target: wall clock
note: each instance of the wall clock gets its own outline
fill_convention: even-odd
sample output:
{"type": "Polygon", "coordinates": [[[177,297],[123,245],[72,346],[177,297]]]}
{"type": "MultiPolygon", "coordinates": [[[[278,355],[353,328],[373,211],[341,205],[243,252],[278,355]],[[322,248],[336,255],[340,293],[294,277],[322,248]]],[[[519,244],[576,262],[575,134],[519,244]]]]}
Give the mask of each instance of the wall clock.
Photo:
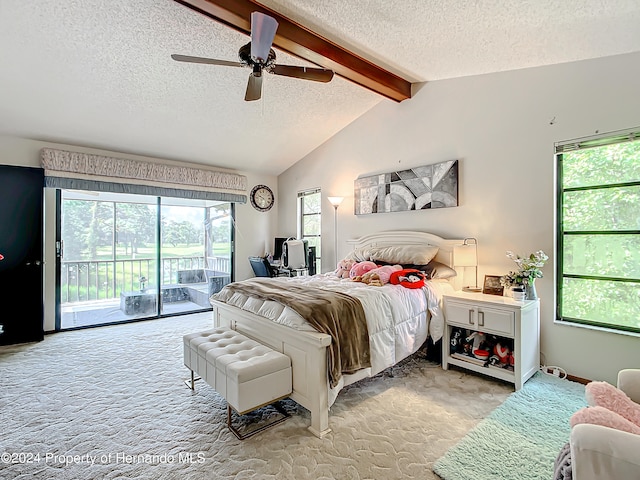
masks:
{"type": "Polygon", "coordinates": [[[275,197],[272,190],[268,186],[264,185],[257,185],[251,190],[250,197],[250,201],[253,207],[257,210],[263,212],[270,210],[273,206],[275,201],[275,197]]]}

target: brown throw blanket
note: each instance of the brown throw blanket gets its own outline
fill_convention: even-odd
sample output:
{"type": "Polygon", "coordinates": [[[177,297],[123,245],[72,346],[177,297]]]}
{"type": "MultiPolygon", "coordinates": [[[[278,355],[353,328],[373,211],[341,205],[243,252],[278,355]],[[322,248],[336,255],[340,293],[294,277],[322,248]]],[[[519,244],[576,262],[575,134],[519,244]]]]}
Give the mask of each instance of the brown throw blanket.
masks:
{"type": "MultiPolygon", "coordinates": [[[[368,331],[363,307],[359,300],[343,293],[323,290],[295,284],[284,279],[262,278],[255,278],[244,281],[234,282],[225,286],[223,290],[228,290],[256,298],[275,301],[293,309],[317,330],[331,336],[332,342],[329,347],[328,365],[330,386],[335,387],[343,374],[352,373],[362,368],[371,367],[368,331]]],[[[211,297],[220,301],[224,291],[211,297]]]]}

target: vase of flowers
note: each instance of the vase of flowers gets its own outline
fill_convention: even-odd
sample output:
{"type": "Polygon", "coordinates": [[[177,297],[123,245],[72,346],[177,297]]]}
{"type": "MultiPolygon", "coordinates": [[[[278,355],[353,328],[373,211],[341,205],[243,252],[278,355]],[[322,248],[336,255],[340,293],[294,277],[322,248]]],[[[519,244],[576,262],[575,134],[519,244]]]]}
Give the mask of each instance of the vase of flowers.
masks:
{"type": "Polygon", "coordinates": [[[541,250],[540,250],[525,257],[519,256],[510,251],[507,251],[507,257],[513,260],[518,267],[518,270],[512,271],[501,277],[501,284],[506,287],[510,287],[523,286],[526,293],[525,297],[528,301],[538,299],[535,287],[535,278],[543,278],[542,269],[549,257],[541,250]]]}

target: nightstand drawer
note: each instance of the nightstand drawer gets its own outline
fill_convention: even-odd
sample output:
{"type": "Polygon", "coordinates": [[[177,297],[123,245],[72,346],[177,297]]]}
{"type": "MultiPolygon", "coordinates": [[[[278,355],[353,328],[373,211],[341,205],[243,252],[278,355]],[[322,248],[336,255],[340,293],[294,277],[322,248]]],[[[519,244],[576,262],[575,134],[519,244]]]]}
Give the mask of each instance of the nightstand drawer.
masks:
{"type": "Polygon", "coordinates": [[[477,305],[472,305],[451,301],[446,303],[446,311],[445,313],[448,324],[504,335],[512,336],[515,331],[514,323],[515,317],[514,311],[495,309],[489,307],[477,305]]]}
{"type": "Polygon", "coordinates": [[[495,333],[513,336],[515,332],[514,324],[515,318],[514,312],[495,310],[488,308],[482,307],[478,309],[478,328],[482,330],[484,328],[486,331],[490,331],[495,333]]]}

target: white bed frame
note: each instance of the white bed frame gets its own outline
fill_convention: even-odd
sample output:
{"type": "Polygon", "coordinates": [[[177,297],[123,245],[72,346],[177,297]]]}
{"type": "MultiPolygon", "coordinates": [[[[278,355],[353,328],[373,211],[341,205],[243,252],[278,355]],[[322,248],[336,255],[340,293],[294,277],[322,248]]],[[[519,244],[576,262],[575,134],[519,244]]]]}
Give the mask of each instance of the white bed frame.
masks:
{"type": "MultiPolygon", "coordinates": [[[[320,438],[330,432],[328,417],[329,413],[327,360],[327,348],[331,342],[331,336],[322,333],[296,330],[232,306],[212,300],[214,320],[214,326],[231,328],[255,340],[289,356],[292,362],[293,382],[293,391],[290,398],[309,410],[311,415],[311,423],[309,430],[315,435],[320,438]]],[[[440,247],[435,260],[453,267],[453,246],[462,244],[464,240],[447,240],[430,233],[410,231],[392,231],[369,235],[346,242],[354,247],[428,244],[440,247]]]]}

